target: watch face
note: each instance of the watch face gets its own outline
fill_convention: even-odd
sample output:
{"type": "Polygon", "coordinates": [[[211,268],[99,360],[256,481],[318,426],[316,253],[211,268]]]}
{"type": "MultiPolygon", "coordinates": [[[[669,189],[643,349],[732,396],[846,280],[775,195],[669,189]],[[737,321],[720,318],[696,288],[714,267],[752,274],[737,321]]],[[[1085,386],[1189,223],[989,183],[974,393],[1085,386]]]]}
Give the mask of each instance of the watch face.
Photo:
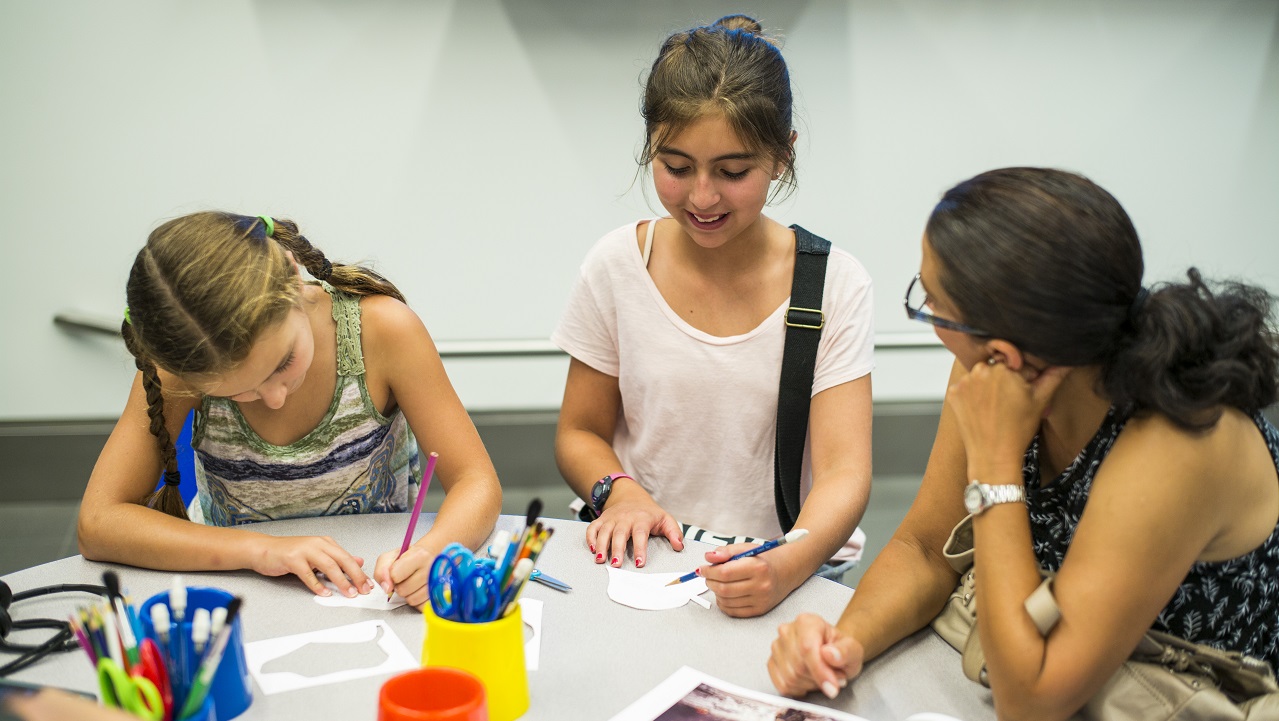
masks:
{"type": "Polygon", "coordinates": [[[964,495],[964,500],[967,511],[971,514],[976,514],[985,508],[985,500],[980,487],[979,483],[971,483],[965,488],[964,495]]]}
{"type": "Polygon", "coordinates": [[[604,503],[606,502],[611,490],[612,476],[607,476],[594,484],[591,495],[591,505],[597,513],[602,513],[604,503]]]}

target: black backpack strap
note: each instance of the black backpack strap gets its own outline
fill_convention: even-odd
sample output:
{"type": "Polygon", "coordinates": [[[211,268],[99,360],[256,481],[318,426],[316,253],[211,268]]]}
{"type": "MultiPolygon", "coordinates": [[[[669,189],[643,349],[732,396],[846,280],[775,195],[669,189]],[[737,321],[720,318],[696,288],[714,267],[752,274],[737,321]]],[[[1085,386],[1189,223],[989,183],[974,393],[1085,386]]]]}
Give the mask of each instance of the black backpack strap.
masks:
{"type": "Polygon", "coordinates": [[[826,267],[831,243],[796,225],[791,225],[796,237],[796,254],[791,294],[791,304],[785,315],[786,331],[780,379],[775,452],[775,503],[779,522],[784,532],[792,530],[800,511],[800,479],[808,424],[816,357],[824,319],[821,311],[826,267]]]}

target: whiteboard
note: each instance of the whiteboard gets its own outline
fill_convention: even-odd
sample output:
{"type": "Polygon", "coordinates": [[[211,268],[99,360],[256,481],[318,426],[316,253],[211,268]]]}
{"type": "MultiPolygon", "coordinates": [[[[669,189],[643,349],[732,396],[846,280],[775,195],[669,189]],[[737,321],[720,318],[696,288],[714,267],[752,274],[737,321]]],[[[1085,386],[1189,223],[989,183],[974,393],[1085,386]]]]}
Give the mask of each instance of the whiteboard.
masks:
{"type": "MultiPolygon", "coordinates": [[[[785,223],[799,222],[859,257],[874,278],[877,334],[884,342],[925,329],[906,320],[898,302],[919,262],[919,237],[928,212],[944,189],[977,172],[1004,165],[1052,165],[1085,173],[1113,192],[1132,214],[1146,249],[1148,282],[1175,277],[1193,263],[1212,276],[1241,277],[1279,291],[1279,4],[1265,1],[1043,0],[1037,2],[874,0],[851,2],[601,2],[594,0],[321,1],[276,0],[205,2],[46,0],[0,4],[0,196],[11,313],[0,314],[0,333],[23,351],[0,353],[1,419],[112,417],[121,409],[133,365],[115,342],[69,334],[50,323],[65,308],[119,317],[129,263],[149,231],[165,219],[208,207],[291,218],[335,260],[369,262],[394,280],[440,342],[545,340],[555,326],[584,253],[604,232],[661,209],[633,162],[643,134],[638,108],[642,75],[668,32],[742,10],[782,36],[797,99],[799,190],[768,213],[785,223]]],[[[564,359],[451,360],[448,365],[464,401],[472,409],[555,408],[562,392],[564,359]]],[[[884,348],[875,375],[876,401],[941,398],[947,355],[884,348]]]]}

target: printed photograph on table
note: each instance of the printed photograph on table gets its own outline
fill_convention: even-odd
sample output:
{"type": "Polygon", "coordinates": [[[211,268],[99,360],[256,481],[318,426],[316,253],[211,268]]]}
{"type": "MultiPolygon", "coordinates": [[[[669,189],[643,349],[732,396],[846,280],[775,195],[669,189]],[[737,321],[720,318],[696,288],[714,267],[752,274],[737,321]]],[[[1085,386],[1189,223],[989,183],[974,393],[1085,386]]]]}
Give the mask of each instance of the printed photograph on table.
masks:
{"type": "Polygon", "coordinates": [[[610,721],[762,721],[866,721],[862,717],[737,686],[688,667],[682,667],[616,716],[610,721]]]}

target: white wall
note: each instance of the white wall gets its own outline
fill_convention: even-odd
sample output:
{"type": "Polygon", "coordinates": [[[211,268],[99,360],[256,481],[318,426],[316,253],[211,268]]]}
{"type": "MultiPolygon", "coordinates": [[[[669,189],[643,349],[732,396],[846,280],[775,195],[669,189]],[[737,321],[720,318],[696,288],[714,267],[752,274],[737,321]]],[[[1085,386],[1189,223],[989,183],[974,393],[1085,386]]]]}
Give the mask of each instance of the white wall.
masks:
{"type": "MultiPolygon", "coordinates": [[[[546,339],[557,320],[582,255],[600,234],[651,210],[633,176],[642,127],[637,111],[640,78],[666,33],[740,9],[784,36],[800,112],[799,192],[772,214],[825,235],[860,257],[876,280],[877,328],[884,339],[927,330],[904,319],[898,301],[918,263],[918,238],[927,213],[943,189],[982,170],[1016,163],[1059,166],[1087,173],[1124,201],[1145,241],[1149,281],[1170,278],[1194,263],[1213,275],[1239,276],[1279,290],[1279,4],[1272,1],[1052,0],[1021,2],[930,0],[675,2],[577,0],[329,1],[8,0],[0,5],[0,210],[8,298],[0,318],[0,420],[113,416],[121,406],[133,366],[117,341],[66,333],[50,321],[62,308],[118,317],[131,258],[160,220],[206,207],[290,217],[332,258],[371,260],[398,283],[439,341],[546,339]]],[[[450,360],[448,369],[472,409],[555,408],[562,391],[564,359],[450,360]]],[[[940,399],[947,361],[944,351],[882,352],[874,384],[880,400],[940,399]]]]}

